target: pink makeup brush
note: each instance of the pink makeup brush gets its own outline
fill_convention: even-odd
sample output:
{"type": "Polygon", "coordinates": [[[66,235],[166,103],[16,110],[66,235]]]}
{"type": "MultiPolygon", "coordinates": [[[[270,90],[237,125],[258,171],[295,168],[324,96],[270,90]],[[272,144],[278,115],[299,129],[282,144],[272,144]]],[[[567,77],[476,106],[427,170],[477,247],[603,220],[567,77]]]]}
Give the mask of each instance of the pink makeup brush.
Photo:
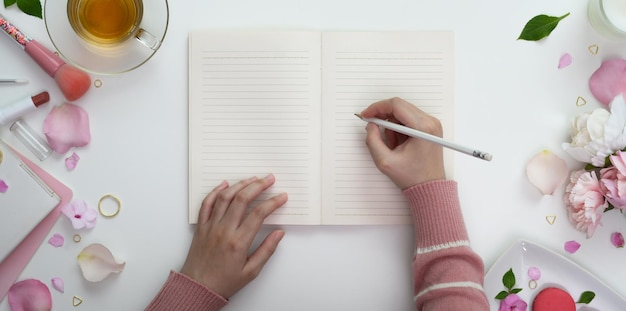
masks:
{"type": "Polygon", "coordinates": [[[27,36],[9,22],[0,14],[0,28],[18,43],[31,58],[50,76],[54,78],[61,91],[67,100],[72,101],[79,98],[89,89],[91,82],[90,76],[86,73],[66,63],[57,55],[53,53],[38,42],[27,36]]]}

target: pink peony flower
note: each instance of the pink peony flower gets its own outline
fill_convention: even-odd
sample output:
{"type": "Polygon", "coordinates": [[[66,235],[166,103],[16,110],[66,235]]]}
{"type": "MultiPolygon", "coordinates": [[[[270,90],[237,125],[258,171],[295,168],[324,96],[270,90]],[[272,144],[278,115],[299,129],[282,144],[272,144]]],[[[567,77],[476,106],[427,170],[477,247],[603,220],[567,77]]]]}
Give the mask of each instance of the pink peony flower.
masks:
{"type": "Polygon", "coordinates": [[[74,229],[78,229],[85,228],[90,229],[96,226],[97,218],[97,212],[94,208],[89,208],[86,202],[81,200],[76,200],[62,207],[62,211],[64,215],[68,217],[72,223],[74,229]]]}
{"type": "Polygon", "coordinates": [[[621,209],[626,208],[626,176],[620,173],[616,167],[611,167],[600,170],[600,185],[603,192],[608,202],[616,208],[621,209]]]}
{"type": "Polygon", "coordinates": [[[585,233],[589,239],[594,233],[597,226],[601,224],[601,217],[604,211],[608,207],[608,203],[605,198],[595,171],[590,171],[580,170],[572,172],[570,176],[570,182],[566,188],[564,199],[568,212],[570,221],[574,224],[577,230],[585,233]]]}
{"type": "Polygon", "coordinates": [[[510,294],[500,301],[499,311],[526,311],[527,309],[527,303],[521,299],[518,295],[514,294],[510,294]]]}

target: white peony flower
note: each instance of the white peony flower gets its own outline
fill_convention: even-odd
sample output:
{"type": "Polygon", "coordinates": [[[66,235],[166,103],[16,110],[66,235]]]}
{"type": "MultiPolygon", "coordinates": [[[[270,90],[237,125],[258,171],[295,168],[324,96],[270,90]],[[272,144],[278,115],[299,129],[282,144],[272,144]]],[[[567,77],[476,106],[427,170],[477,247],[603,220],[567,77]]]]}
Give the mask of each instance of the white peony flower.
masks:
{"type": "Polygon", "coordinates": [[[626,123],[626,102],[621,94],[614,98],[610,104],[610,112],[603,108],[596,109],[591,112],[586,112],[579,115],[573,122],[573,127],[571,131],[571,143],[564,143],[563,148],[570,156],[579,161],[586,163],[590,163],[597,167],[604,167],[606,158],[615,152],[626,147],[626,135],[625,131],[626,123]]]}

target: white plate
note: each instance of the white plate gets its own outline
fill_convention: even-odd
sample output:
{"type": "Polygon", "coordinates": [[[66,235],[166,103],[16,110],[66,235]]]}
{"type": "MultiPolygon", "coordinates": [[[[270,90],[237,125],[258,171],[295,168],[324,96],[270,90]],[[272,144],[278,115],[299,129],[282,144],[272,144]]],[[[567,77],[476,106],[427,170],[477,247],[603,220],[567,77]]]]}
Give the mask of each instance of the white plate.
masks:
{"type": "Polygon", "coordinates": [[[500,301],[494,298],[499,292],[506,289],[502,283],[502,277],[509,269],[513,269],[516,280],[515,288],[523,288],[518,295],[528,303],[528,310],[532,310],[532,302],[537,293],[544,288],[552,286],[562,288],[568,292],[576,302],[584,291],[592,291],[597,295],[589,305],[577,304],[577,310],[599,310],[606,311],[626,309],[626,300],[608,286],[588,272],[570,260],[554,252],[536,244],[522,240],[512,245],[492,266],[486,274],[484,288],[492,310],[498,310],[500,301]],[[542,274],[534,290],[529,287],[530,278],[528,274],[528,269],[533,266],[539,268],[542,274]]]}

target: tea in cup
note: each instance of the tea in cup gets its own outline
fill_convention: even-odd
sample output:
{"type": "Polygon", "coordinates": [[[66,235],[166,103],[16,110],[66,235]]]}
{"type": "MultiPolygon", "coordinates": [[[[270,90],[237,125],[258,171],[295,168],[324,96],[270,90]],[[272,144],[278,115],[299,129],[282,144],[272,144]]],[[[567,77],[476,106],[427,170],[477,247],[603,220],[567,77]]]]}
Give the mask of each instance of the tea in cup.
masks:
{"type": "Polygon", "coordinates": [[[169,17],[167,0],[57,0],[59,1],[45,1],[44,18],[50,39],[61,55],[74,65],[87,71],[98,74],[112,74],[125,72],[137,68],[151,58],[159,48],[166,33],[169,17]]]}
{"type": "Polygon", "coordinates": [[[67,12],[69,21],[75,33],[79,35],[82,39],[92,44],[101,45],[117,44],[126,40],[138,29],[143,15],[143,4],[141,0],[69,0],[67,6],[67,12]]]}

